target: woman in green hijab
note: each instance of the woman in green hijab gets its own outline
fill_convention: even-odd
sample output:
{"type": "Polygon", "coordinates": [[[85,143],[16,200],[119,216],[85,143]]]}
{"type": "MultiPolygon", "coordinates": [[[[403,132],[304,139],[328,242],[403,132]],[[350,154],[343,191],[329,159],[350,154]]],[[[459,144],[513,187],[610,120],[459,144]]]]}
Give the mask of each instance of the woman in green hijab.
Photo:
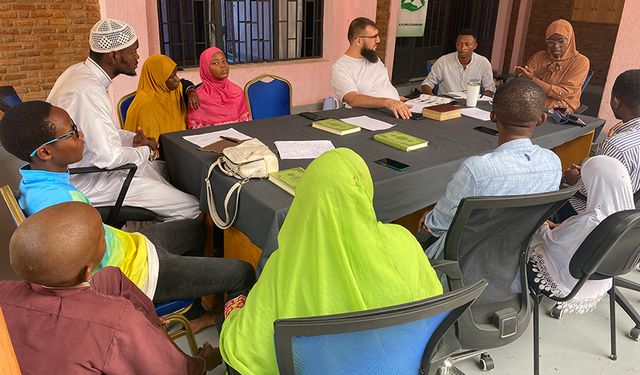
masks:
{"type": "Polygon", "coordinates": [[[378,223],[373,207],[373,183],[368,169],[362,158],[349,149],[337,149],[324,154],[311,163],[296,190],[296,195],[278,237],[279,247],[269,258],[259,279],[249,295],[243,308],[231,312],[223,326],[220,339],[220,349],[226,362],[241,374],[277,374],[272,323],[278,319],[326,315],[367,310],[410,302],[442,294],[442,287],[426,256],[413,235],[400,225],[378,223]]]}

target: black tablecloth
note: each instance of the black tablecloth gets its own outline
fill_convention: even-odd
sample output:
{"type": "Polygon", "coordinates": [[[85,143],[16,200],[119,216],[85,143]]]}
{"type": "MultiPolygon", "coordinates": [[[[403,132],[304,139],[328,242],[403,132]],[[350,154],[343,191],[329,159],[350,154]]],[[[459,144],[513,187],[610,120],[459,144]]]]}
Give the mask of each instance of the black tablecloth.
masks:
{"type": "MultiPolygon", "coordinates": [[[[310,120],[297,115],[287,116],[165,134],[159,138],[167,165],[170,181],[178,188],[199,198],[202,211],[208,211],[204,180],[210,164],[218,158],[217,154],[199,151],[197,146],[183,139],[183,136],[223,130],[231,127],[247,135],[258,138],[278,155],[273,141],[320,140],[331,140],[336,147],[346,147],[355,150],[368,164],[374,183],[374,206],[379,220],[389,222],[434,203],[443,196],[447,183],[462,161],[471,156],[485,153],[497,147],[497,137],[479,132],[472,128],[481,125],[495,129],[495,124],[467,117],[441,122],[430,120],[397,120],[384,110],[352,109],[343,109],[321,112],[326,117],[342,118],[365,115],[398,125],[391,129],[429,140],[429,147],[409,152],[401,151],[373,140],[373,135],[379,133],[365,130],[344,136],[340,136],[312,128],[310,120]],[[387,157],[411,166],[402,173],[374,163],[375,160],[387,157]]],[[[277,248],[277,235],[292,201],[290,195],[266,180],[253,179],[244,186],[240,195],[239,214],[234,226],[247,235],[253,243],[263,250],[258,266],[259,273],[269,255],[277,248]]],[[[582,116],[588,126],[559,125],[549,121],[536,128],[532,142],[546,148],[552,148],[576,138],[603,124],[604,120],[582,116]]],[[[216,204],[220,213],[226,193],[237,180],[216,171],[212,179],[216,204]]],[[[281,170],[298,166],[306,167],[312,160],[279,160],[281,170]]]]}

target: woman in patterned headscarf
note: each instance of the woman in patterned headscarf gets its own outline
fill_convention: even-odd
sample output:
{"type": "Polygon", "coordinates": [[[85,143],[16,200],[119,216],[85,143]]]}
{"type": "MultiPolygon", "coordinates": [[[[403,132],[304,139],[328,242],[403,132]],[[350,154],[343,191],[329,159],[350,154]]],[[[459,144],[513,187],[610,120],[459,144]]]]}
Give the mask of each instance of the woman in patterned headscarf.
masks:
{"type": "Polygon", "coordinates": [[[588,58],[577,52],[574,32],[570,23],[562,19],[551,22],[546,31],[547,50],[540,51],[533,55],[524,67],[516,67],[516,73],[531,79],[542,88],[547,96],[545,102],[545,107],[550,109],[557,108],[564,108],[568,111],[573,111],[580,106],[580,98],[583,84],[588,74],[590,65],[588,58]]]}

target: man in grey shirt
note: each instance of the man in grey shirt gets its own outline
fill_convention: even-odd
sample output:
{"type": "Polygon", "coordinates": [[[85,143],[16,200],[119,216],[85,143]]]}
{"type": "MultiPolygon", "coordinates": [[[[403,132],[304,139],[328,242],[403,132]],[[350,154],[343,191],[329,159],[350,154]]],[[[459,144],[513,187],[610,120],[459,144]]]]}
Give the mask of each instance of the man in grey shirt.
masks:
{"type": "Polygon", "coordinates": [[[421,88],[422,93],[434,95],[433,88],[438,84],[438,94],[442,95],[454,92],[466,92],[468,83],[471,81],[479,82],[484,89],[484,95],[492,96],[495,91],[495,84],[493,80],[493,73],[491,65],[488,59],[474,52],[478,45],[476,34],[472,29],[463,29],[458,34],[456,41],[456,52],[451,53],[440,57],[433,66],[431,71],[427,77],[422,83],[421,88]]]}

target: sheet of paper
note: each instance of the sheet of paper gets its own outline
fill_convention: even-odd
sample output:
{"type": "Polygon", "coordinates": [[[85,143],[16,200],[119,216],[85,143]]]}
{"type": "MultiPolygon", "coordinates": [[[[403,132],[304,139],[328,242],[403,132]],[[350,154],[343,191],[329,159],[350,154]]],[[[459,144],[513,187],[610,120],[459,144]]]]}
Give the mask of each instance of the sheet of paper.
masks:
{"type": "Polygon", "coordinates": [[[183,138],[188,141],[199,146],[199,147],[203,147],[210,144],[222,140],[221,136],[224,136],[244,141],[245,140],[253,139],[251,137],[246,135],[232,128],[230,128],[225,130],[195,135],[184,136],[183,138]]]}
{"type": "MultiPolygon", "coordinates": [[[[459,91],[461,92],[449,92],[447,95],[454,98],[458,100],[466,100],[467,94],[466,96],[466,92],[465,92],[459,91]]],[[[485,96],[483,95],[478,98],[478,101],[491,101],[493,97],[485,96]]]]}
{"type": "Polygon", "coordinates": [[[490,112],[488,111],[477,108],[462,108],[461,110],[461,114],[465,116],[474,118],[478,119],[482,121],[490,121],[490,112]]]}
{"type": "Polygon", "coordinates": [[[365,116],[358,116],[356,117],[344,118],[340,120],[350,124],[355,125],[371,131],[386,130],[396,125],[392,124],[365,116]]]}
{"type": "Polygon", "coordinates": [[[407,101],[406,104],[413,106],[410,108],[411,112],[418,113],[422,113],[422,109],[425,107],[430,106],[449,103],[453,100],[449,98],[423,94],[420,97],[413,99],[407,101]]]}
{"type": "Polygon", "coordinates": [[[327,140],[320,140],[316,141],[274,141],[281,159],[314,159],[326,152],[335,148],[331,141],[327,140]]]}

